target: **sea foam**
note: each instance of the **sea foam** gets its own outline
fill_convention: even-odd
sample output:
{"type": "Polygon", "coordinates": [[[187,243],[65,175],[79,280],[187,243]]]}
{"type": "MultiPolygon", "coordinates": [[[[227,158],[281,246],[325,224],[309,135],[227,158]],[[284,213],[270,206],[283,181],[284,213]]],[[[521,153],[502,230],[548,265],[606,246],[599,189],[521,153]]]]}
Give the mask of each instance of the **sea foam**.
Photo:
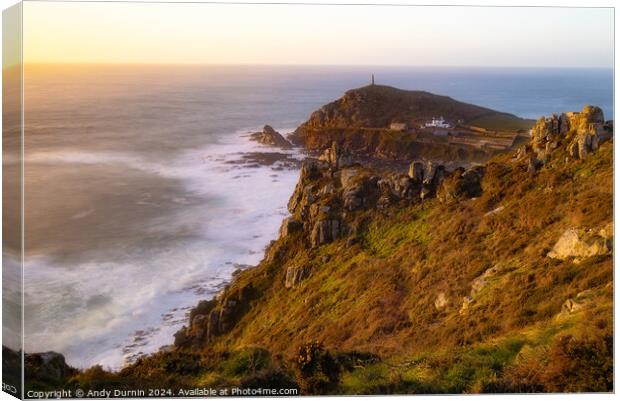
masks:
{"type": "MultiPolygon", "coordinates": [[[[182,206],[188,197],[208,199],[204,204],[191,203],[186,209],[182,207],[145,224],[145,231],[174,231],[185,225],[193,225],[192,235],[152,247],[123,250],[125,257],[115,260],[102,260],[97,257],[64,266],[43,254],[27,256],[25,264],[26,300],[26,351],[31,352],[53,350],[63,353],[72,366],[86,367],[98,364],[110,369],[119,369],[123,365],[173,342],[173,334],[185,324],[188,311],[198,300],[212,298],[240,267],[256,264],[262,259],[266,245],[275,238],[282,219],[288,214],[286,206],[298,177],[297,169],[241,163],[243,156],[252,152],[279,152],[298,159],[302,156],[295,150],[281,151],[249,141],[243,129],[203,148],[182,152],[172,163],[164,164],[128,153],[96,152],[28,153],[26,162],[52,164],[60,163],[101,165],[106,164],[123,165],[150,173],[182,180],[188,192],[174,199],[182,206]]],[[[94,213],[92,208],[73,214],[76,220],[94,213]]]]}

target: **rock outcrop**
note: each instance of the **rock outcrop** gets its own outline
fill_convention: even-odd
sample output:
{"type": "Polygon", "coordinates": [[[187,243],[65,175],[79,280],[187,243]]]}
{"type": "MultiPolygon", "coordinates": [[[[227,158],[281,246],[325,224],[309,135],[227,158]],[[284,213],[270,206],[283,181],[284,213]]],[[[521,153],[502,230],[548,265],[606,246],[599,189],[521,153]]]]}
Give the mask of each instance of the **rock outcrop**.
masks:
{"type": "Polygon", "coordinates": [[[76,370],[67,364],[63,355],[56,352],[44,352],[42,353],[34,353],[26,354],[24,362],[28,375],[36,377],[40,380],[45,380],[53,383],[58,382],[64,379],[76,370]]]}
{"type": "Polygon", "coordinates": [[[378,193],[377,183],[380,177],[375,176],[370,176],[358,168],[349,168],[339,171],[342,190],[342,197],[344,209],[351,211],[372,207],[376,201],[378,193]]]}
{"type": "Polygon", "coordinates": [[[434,302],[434,305],[437,310],[440,310],[446,307],[449,303],[449,301],[444,292],[440,292],[437,296],[434,302]]]}
{"type": "Polygon", "coordinates": [[[302,222],[291,217],[287,217],[289,218],[284,219],[281,226],[279,233],[281,237],[286,237],[293,233],[297,232],[303,228],[303,224],[302,222]]]}
{"type": "Polygon", "coordinates": [[[464,297],[461,308],[459,313],[462,315],[468,312],[469,307],[476,299],[476,298],[489,283],[500,271],[500,267],[496,265],[486,270],[482,275],[481,275],[472,281],[470,293],[464,297]]]}
{"type": "Polygon", "coordinates": [[[310,273],[310,267],[303,265],[301,266],[289,266],[286,271],[285,284],[285,288],[293,288],[299,285],[304,279],[308,277],[310,273]]]}
{"type": "Polygon", "coordinates": [[[597,150],[601,141],[609,139],[612,135],[610,125],[605,123],[603,113],[599,107],[586,105],[581,112],[570,112],[548,117],[541,117],[531,131],[532,138],[529,148],[521,150],[518,156],[526,156],[531,153],[529,161],[531,171],[538,169],[549,157],[554,150],[563,147],[566,151],[568,157],[574,159],[585,159],[588,154],[597,150]]]}
{"type": "Polygon", "coordinates": [[[456,169],[447,179],[443,181],[443,185],[439,189],[437,196],[439,200],[445,203],[455,202],[460,200],[478,197],[482,194],[481,182],[483,178],[485,170],[483,166],[477,166],[466,170],[463,168],[456,169]]]}
{"type": "Polygon", "coordinates": [[[351,154],[348,150],[340,148],[334,140],[331,147],[324,150],[323,154],[319,158],[319,160],[327,162],[333,169],[337,169],[342,168],[349,166],[353,164],[353,162],[351,154]]]}
{"type": "Polygon", "coordinates": [[[408,175],[410,178],[419,182],[422,182],[424,178],[424,167],[423,163],[419,162],[412,162],[410,165],[408,175]]]}
{"type": "Polygon", "coordinates": [[[228,332],[249,307],[250,302],[256,294],[252,285],[248,284],[243,286],[234,287],[230,287],[221,292],[216,298],[208,301],[202,301],[191,311],[189,319],[189,327],[184,327],[175,334],[175,340],[174,344],[176,347],[193,346],[198,346],[207,343],[217,336],[228,332]]]}
{"type": "Polygon", "coordinates": [[[262,144],[281,148],[288,149],[292,147],[292,144],[279,133],[273,129],[270,125],[265,125],[262,131],[251,134],[250,138],[262,144]]]}
{"type": "MultiPolygon", "coordinates": [[[[288,205],[292,220],[301,223],[295,229],[304,233],[308,246],[315,248],[343,237],[355,235],[356,212],[373,209],[386,209],[401,202],[416,203],[441,195],[445,199],[465,199],[481,195],[480,182],[484,173],[484,167],[478,167],[467,170],[461,169],[449,172],[441,165],[428,161],[424,162],[416,161],[411,163],[408,174],[391,171],[379,173],[373,170],[343,160],[341,150],[333,143],[319,160],[309,159],[303,163],[300,173],[300,178],[288,205]]],[[[280,233],[290,233],[290,220],[286,220],[280,233]]]]}
{"type": "Polygon", "coordinates": [[[343,232],[344,234],[344,227],[342,223],[339,219],[324,219],[316,222],[314,225],[310,234],[310,243],[313,248],[315,248],[319,246],[333,241],[340,237],[343,232]]]}
{"type": "Polygon", "coordinates": [[[613,226],[610,222],[611,229],[607,226],[596,232],[592,230],[587,230],[572,228],[565,231],[560,237],[552,249],[546,256],[556,259],[564,260],[572,258],[577,262],[589,257],[600,255],[610,254],[612,249],[611,239],[613,235],[613,226]]]}

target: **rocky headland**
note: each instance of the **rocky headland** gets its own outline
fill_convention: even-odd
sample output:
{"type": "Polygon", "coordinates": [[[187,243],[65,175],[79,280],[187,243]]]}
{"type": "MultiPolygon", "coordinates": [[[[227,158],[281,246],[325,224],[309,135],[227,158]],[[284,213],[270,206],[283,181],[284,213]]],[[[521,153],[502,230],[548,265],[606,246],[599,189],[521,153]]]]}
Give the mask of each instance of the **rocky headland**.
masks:
{"type": "Polygon", "coordinates": [[[339,99],[324,106],[315,112],[289,136],[292,142],[311,150],[321,150],[329,146],[334,141],[357,157],[370,157],[388,160],[428,159],[443,163],[455,163],[483,162],[518,141],[517,137],[531,128],[533,121],[520,118],[511,114],[457,101],[451,98],[422,91],[409,91],[381,85],[371,85],[348,91],[339,99]],[[427,123],[440,116],[446,120],[451,128],[438,131],[432,127],[421,129],[427,123]]]}
{"type": "MultiPolygon", "coordinates": [[[[613,280],[612,257],[613,225],[613,123],[605,122],[600,108],[588,105],[580,112],[542,118],[533,126],[530,138],[501,152],[481,150],[480,161],[472,166],[471,152],[459,153],[463,166],[440,162],[453,151],[441,150],[441,157],[430,157],[429,149],[387,151],[397,144],[377,137],[393,122],[419,123],[439,113],[462,124],[499,117],[518,126],[522,121],[517,117],[425,93],[373,86],[352,91],[316,112],[292,136],[293,141],[317,153],[302,163],[299,180],[287,206],[291,215],[283,221],[278,238],[270,244],[260,265],[241,271],[217,297],[200,302],[189,314],[187,325],[175,335],[174,344],[113,374],[96,367],[87,370],[53,369],[65,375],[54,382],[66,387],[111,385],[126,388],[166,385],[174,389],[189,386],[297,387],[305,394],[435,393],[609,391],[613,390],[613,280]],[[378,168],[360,161],[361,154],[376,159],[408,161],[393,168],[378,168]]],[[[284,145],[267,127],[253,138],[277,147],[284,145]]],[[[45,358],[30,358],[40,371],[45,358]]]]}

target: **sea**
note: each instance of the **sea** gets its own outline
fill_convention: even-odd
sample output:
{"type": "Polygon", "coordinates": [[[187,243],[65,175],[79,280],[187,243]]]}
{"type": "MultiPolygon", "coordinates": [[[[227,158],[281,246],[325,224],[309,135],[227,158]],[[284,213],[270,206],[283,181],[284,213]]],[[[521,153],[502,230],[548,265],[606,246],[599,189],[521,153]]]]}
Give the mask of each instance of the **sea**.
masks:
{"type": "MultiPolygon", "coordinates": [[[[317,108],[340,97],[346,90],[367,85],[373,73],[377,84],[427,91],[528,118],[581,109],[587,103],[601,106],[607,119],[613,119],[613,71],[600,69],[520,69],[397,67],[278,66],[78,65],[26,65],[24,80],[25,145],[25,180],[24,345],[26,352],[56,351],[65,355],[68,364],[81,368],[97,364],[114,370],[172,343],[174,333],[187,323],[187,311],[200,300],[211,298],[224,287],[235,271],[258,264],[268,243],[276,238],[282,219],[288,215],[286,205],[298,178],[298,163],[305,155],[298,149],[284,151],[250,141],[248,135],[268,124],[283,134],[291,132],[317,108]]],[[[19,161],[6,156],[2,164],[8,172],[19,161]]]]}

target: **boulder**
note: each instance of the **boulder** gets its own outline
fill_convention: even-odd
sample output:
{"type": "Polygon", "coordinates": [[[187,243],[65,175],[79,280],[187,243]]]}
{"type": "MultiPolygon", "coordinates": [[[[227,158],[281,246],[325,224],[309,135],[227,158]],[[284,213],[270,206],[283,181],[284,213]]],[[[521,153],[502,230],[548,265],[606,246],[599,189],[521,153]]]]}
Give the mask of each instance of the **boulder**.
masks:
{"type": "Polygon", "coordinates": [[[381,195],[382,202],[387,202],[388,204],[393,201],[406,200],[411,200],[419,198],[419,196],[422,185],[421,181],[417,181],[404,174],[391,174],[377,181],[377,186],[381,195]]]}
{"type": "Polygon", "coordinates": [[[480,166],[465,170],[461,168],[455,170],[450,176],[443,180],[438,191],[437,196],[441,202],[448,203],[465,199],[468,199],[480,196],[482,192],[481,182],[484,174],[484,168],[480,166]]]}
{"type": "Polygon", "coordinates": [[[459,314],[464,315],[469,309],[470,304],[472,304],[474,300],[473,297],[468,295],[468,296],[463,297],[463,300],[461,308],[459,312],[459,314]]]}
{"type": "Polygon", "coordinates": [[[211,340],[210,339],[220,334],[219,325],[219,320],[221,312],[219,309],[214,309],[209,313],[209,317],[207,327],[207,339],[211,340]]]}
{"type": "Polygon", "coordinates": [[[528,158],[527,171],[530,173],[536,173],[544,164],[543,162],[534,156],[532,156],[528,158]]]}
{"type": "Polygon", "coordinates": [[[365,176],[359,177],[359,172],[355,169],[343,169],[340,178],[343,189],[342,196],[344,208],[349,211],[353,211],[362,208],[368,208],[374,206],[378,193],[378,187],[373,181],[373,177],[369,177],[365,176]]]}
{"type": "Polygon", "coordinates": [[[444,166],[442,165],[437,165],[435,169],[431,182],[432,185],[435,190],[441,185],[445,177],[446,171],[444,166]]]}
{"type": "Polygon", "coordinates": [[[599,230],[598,235],[603,238],[607,240],[611,240],[614,236],[614,223],[612,222],[608,222],[604,227],[599,230]]]}
{"type": "Polygon", "coordinates": [[[485,272],[472,281],[470,295],[463,297],[463,301],[459,313],[462,315],[468,312],[469,307],[474,301],[476,297],[487,285],[490,279],[497,275],[499,271],[499,266],[493,266],[485,271],[485,272]]]}
{"type": "Polygon", "coordinates": [[[285,288],[293,288],[299,285],[301,282],[303,280],[309,276],[310,270],[307,266],[303,265],[304,266],[289,266],[286,271],[285,284],[285,288]]]}
{"type": "Polygon", "coordinates": [[[339,147],[335,140],[330,147],[324,150],[323,154],[319,158],[319,160],[327,162],[332,169],[337,170],[341,168],[347,167],[353,164],[353,159],[351,153],[347,149],[343,149],[339,147]]]}
{"type": "Polygon", "coordinates": [[[311,232],[310,239],[311,246],[315,248],[319,246],[330,242],[336,239],[340,236],[342,229],[340,220],[335,219],[326,219],[316,222],[311,232]]]}
{"type": "Polygon", "coordinates": [[[360,173],[358,168],[343,168],[340,172],[340,181],[341,185],[345,190],[353,185],[355,182],[360,173]]]}
{"type": "Polygon", "coordinates": [[[574,258],[577,262],[585,258],[600,255],[611,254],[611,246],[610,241],[603,237],[590,231],[581,230],[574,228],[570,228],[563,233],[547,256],[551,258],[563,260],[574,258]]]}
{"type": "Polygon", "coordinates": [[[223,333],[228,331],[233,327],[240,317],[247,306],[253,292],[253,288],[252,284],[248,284],[227,293],[225,298],[220,301],[219,306],[220,311],[218,321],[218,332],[223,333]]]}
{"type": "Polygon", "coordinates": [[[438,310],[445,308],[448,304],[449,302],[447,297],[446,297],[445,293],[441,292],[442,293],[439,293],[434,302],[434,307],[438,310]]]}
{"type": "Polygon", "coordinates": [[[413,180],[420,183],[423,181],[424,177],[424,167],[422,163],[420,162],[412,162],[409,167],[408,176],[413,180]]]}
{"type": "Polygon", "coordinates": [[[193,336],[198,340],[202,340],[207,333],[207,329],[208,317],[209,316],[200,314],[194,317],[192,321],[190,330],[193,336]]]}
{"type": "Polygon", "coordinates": [[[574,299],[568,298],[564,303],[561,308],[561,310],[560,315],[564,316],[572,314],[582,309],[584,305],[575,301],[574,299]]]}
{"type": "Polygon", "coordinates": [[[350,211],[356,210],[362,207],[364,203],[364,199],[363,188],[362,186],[357,186],[343,192],[343,198],[344,208],[350,211]]]}
{"type": "Polygon", "coordinates": [[[265,125],[262,131],[251,134],[250,138],[262,144],[272,146],[288,149],[292,147],[291,143],[287,140],[279,133],[270,126],[269,125],[265,125]]]}
{"type": "Polygon", "coordinates": [[[174,346],[177,347],[182,347],[188,345],[191,340],[191,339],[187,334],[187,333],[189,329],[185,326],[182,327],[182,328],[173,335],[174,339],[174,346]]]}
{"type": "Polygon", "coordinates": [[[283,220],[280,230],[280,237],[286,237],[295,232],[299,231],[303,228],[303,224],[301,221],[297,220],[292,217],[288,217],[283,220]]]}
{"type": "Polygon", "coordinates": [[[424,165],[424,168],[423,183],[427,184],[431,184],[432,183],[435,176],[437,165],[431,161],[427,161],[426,165],[424,165]]]}
{"type": "Polygon", "coordinates": [[[557,147],[562,135],[568,131],[570,127],[567,116],[558,116],[554,114],[550,117],[541,117],[534,126],[531,131],[531,147],[537,158],[541,160],[546,160],[550,151],[551,150],[557,147]]]}
{"type": "Polygon", "coordinates": [[[237,322],[246,311],[254,294],[252,283],[237,287],[228,287],[212,300],[200,302],[197,307],[192,309],[190,313],[190,323],[188,328],[184,327],[174,335],[175,339],[175,347],[197,346],[209,342],[215,337],[232,329],[237,322]]]}
{"type": "Polygon", "coordinates": [[[518,160],[522,160],[526,158],[531,154],[532,150],[531,146],[529,145],[523,145],[518,148],[514,155],[514,158],[518,160]]]}
{"type": "Polygon", "coordinates": [[[609,120],[604,123],[603,128],[603,129],[599,131],[599,137],[600,141],[604,141],[611,140],[613,137],[614,125],[613,120],[609,120]]]}
{"type": "Polygon", "coordinates": [[[604,114],[601,108],[597,106],[586,105],[579,114],[576,123],[573,123],[578,126],[576,128],[579,130],[587,130],[592,128],[592,124],[605,124],[604,114]]]}
{"type": "Polygon", "coordinates": [[[39,380],[56,382],[64,380],[74,369],[67,365],[64,356],[56,352],[50,352],[25,354],[25,370],[29,376],[35,377],[39,380]]]}
{"type": "Polygon", "coordinates": [[[472,281],[471,288],[471,296],[474,297],[486,286],[489,280],[499,272],[498,266],[493,266],[485,271],[484,273],[472,281]]]}

